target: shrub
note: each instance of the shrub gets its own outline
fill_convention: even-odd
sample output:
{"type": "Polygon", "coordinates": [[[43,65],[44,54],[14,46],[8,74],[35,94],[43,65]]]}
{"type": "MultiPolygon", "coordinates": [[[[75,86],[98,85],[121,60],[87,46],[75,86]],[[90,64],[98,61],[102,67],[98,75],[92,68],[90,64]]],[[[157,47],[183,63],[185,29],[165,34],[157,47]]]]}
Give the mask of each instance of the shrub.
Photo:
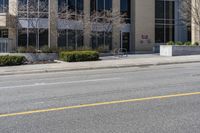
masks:
{"type": "Polygon", "coordinates": [[[52,52],[48,45],[46,45],[40,48],[40,49],[42,53],[52,53],[52,52]]]}
{"type": "Polygon", "coordinates": [[[99,53],[95,51],[64,51],[66,52],[61,52],[60,55],[60,59],[64,61],[70,62],[74,62],[87,61],[94,61],[99,60],[99,53]]]}
{"type": "Polygon", "coordinates": [[[180,41],[176,41],[178,42],[175,42],[175,45],[181,46],[179,45],[184,45],[184,43],[180,41]]]}
{"type": "Polygon", "coordinates": [[[195,42],[193,45],[195,46],[199,46],[199,42],[195,42]]]}
{"type": "Polygon", "coordinates": [[[61,49],[57,47],[51,47],[50,49],[51,53],[59,53],[57,52],[61,51],[61,49]]]}
{"type": "Polygon", "coordinates": [[[174,45],[176,44],[172,41],[170,41],[166,43],[168,44],[166,45],[174,45]]]}
{"type": "Polygon", "coordinates": [[[107,45],[100,45],[96,50],[101,53],[106,53],[110,51],[109,46],[107,45]]]}
{"type": "Polygon", "coordinates": [[[23,47],[18,47],[17,50],[18,53],[57,53],[61,50],[56,47],[53,47],[49,48],[48,45],[46,45],[42,47],[41,46],[40,50],[36,50],[35,47],[31,46],[27,47],[29,48],[23,47]]]}
{"type": "Polygon", "coordinates": [[[36,53],[38,51],[34,48],[36,47],[30,46],[26,49],[26,53],[36,53]]]}
{"type": "Polygon", "coordinates": [[[32,46],[27,47],[29,48],[23,47],[18,47],[17,50],[18,53],[36,53],[38,51],[32,46]]]}
{"type": "Polygon", "coordinates": [[[18,53],[26,53],[26,48],[24,47],[18,47],[17,50],[18,53]]]}
{"type": "Polygon", "coordinates": [[[0,66],[8,66],[17,65],[21,65],[25,63],[26,62],[26,58],[23,56],[12,56],[6,55],[4,56],[0,56],[0,66]]]}
{"type": "Polygon", "coordinates": [[[184,45],[189,46],[193,44],[190,42],[185,42],[184,45]]]}

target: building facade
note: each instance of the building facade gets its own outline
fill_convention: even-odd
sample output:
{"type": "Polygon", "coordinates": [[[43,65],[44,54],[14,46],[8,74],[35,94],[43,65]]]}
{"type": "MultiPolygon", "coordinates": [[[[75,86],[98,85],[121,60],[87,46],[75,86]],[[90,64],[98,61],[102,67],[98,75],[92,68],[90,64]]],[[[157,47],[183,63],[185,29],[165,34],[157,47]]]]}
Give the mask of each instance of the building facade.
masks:
{"type": "Polygon", "coordinates": [[[180,6],[180,0],[0,0],[0,38],[7,38],[12,40],[12,48],[21,47],[27,47],[32,46],[39,49],[47,44],[50,47],[59,47],[72,50],[87,48],[95,49],[109,52],[116,49],[123,48],[129,52],[144,51],[152,51],[153,46],[165,43],[169,41],[191,41],[191,28],[180,22],[180,12],[178,11],[180,6]],[[115,19],[111,19],[109,22],[107,17],[110,12],[115,13],[115,19]]]}

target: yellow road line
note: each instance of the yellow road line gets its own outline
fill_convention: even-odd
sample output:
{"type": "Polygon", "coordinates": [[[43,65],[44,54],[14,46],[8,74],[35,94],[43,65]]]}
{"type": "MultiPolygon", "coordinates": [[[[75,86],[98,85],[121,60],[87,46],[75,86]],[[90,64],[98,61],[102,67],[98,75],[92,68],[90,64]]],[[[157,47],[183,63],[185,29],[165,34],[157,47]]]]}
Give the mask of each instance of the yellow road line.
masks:
{"type": "Polygon", "coordinates": [[[149,97],[143,98],[131,99],[127,100],[123,100],[107,102],[102,102],[90,104],[86,104],[73,106],[68,106],[56,108],[43,109],[39,110],[30,111],[14,113],[4,114],[0,114],[0,118],[4,117],[8,117],[24,115],[29,115],[31,114],[42,113],[56,111],[60,111],[70,109],[75,109],[80,108],[91,107],[103,105],[109,105],[113,104],[128,103],[133,102],[144,101],[160,99],[165,99],[169,98],[180,97],[196,95],[200,95],[200,92],[193,92],[189,93],[184,93],[168,95],[160,96],[149,97]]]}

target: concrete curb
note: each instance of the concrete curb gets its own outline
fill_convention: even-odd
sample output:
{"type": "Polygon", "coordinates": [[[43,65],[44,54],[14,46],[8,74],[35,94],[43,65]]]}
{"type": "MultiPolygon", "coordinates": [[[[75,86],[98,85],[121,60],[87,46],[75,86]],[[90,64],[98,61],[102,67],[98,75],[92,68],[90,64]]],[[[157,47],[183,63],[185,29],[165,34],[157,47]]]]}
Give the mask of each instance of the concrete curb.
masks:
{"type": "Polygon", "coordinates": [[[158,63],[142,64],[136,65],[134,64],[130,65],[132,64],[126,65],[111,66],[97,67],[88,67],[76,68],[60,69],[56,69],[42,70],[38,70],[26,71],[10,72],[5,72],[0,74],[0,76],[11,75],[26,74],[31,74],[44,73],[59,72],[75,71],[87,70],[104,69],[120,68],[136,67],[142,67],[157,66],[165,65],[180,64],[195,63],[199,63],[200,61],[184,61],[182,62],[174,62],[158,63]]]}

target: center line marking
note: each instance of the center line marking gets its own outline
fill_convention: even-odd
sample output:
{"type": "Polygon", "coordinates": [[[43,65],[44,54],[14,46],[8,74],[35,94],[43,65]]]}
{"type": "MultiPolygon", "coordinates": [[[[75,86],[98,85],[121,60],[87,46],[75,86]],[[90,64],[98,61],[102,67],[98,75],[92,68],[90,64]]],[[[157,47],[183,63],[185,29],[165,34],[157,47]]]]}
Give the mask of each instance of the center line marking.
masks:
{"type": "Polygon", "coordinates": [[[68,106],[56,108],[43,109],[39,110],[30,111],[14,113],[2,114],[0,114],[0,118],[7,117],[26,115],[29,115],[38,113],[42,113],[56,111],[60,111],[70,109],[75,109],[88,107],[92,107],[106,105],[116,104],[125,103],[135,102],[142,101],[146,101],[160,99],[165,99],[169,98],[180,97],[196,95],[200,95],[200,92],[193,92],[189,93],[183,93],[168,95],[158,96],[142,98],[132,99],[127,100],[123,100],[107,102],[102,102],[90,104],[77,105],[73,106],[68,106]]]}

